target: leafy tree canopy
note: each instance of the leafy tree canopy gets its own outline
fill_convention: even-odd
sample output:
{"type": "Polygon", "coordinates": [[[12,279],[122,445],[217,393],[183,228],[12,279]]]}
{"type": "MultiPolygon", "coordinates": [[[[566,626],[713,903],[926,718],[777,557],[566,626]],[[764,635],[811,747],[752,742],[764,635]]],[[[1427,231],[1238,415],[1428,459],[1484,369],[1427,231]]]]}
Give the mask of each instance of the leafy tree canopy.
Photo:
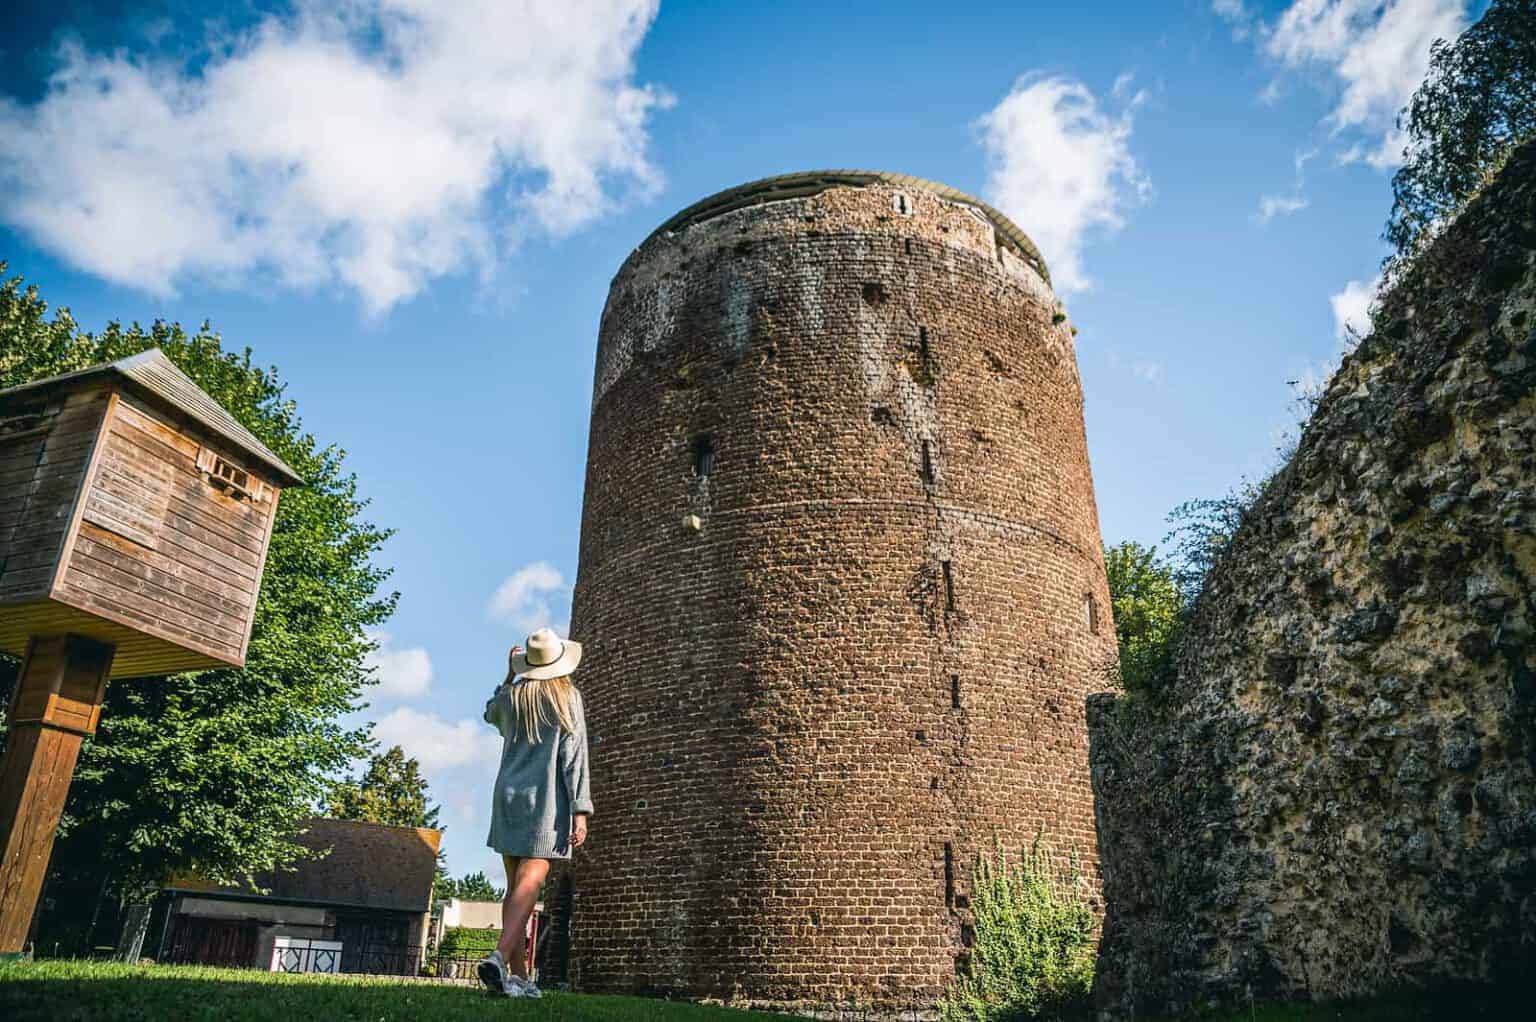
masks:
{"type": "Polygon", "coordinates": [[[447,877],[443,878],[434,893],[437,899],[459,899],[473,901],[501,901],[505,895],[505,889],[493,886],[484,872],[475,872],[457,880],[447,877]]]}
{"type": "Polygon", "coordinates": [[[1172,556],[1169,562],[1174,582],[1186,603],[1193,604],[1202,590],[1206,576],[1227,548],[1246,514],[1262,494],[1264,483],[1256,484],[1246,480],[1223,497],[1193,499],[1178,505],[1165,516],[1172,527],[1163,542],[1173,544],[1172,556]]]}
{"type": "Polygon", "coordinates": [[[440,807],[429,804],[428,786],[416,758],[407,758],[398,744],[374,756],[360,779],[339,781],[332,787],[327,800],[327,812],[330,817],[409,827],[438,827],[440,807]]]}
{"type": "MultiPolygon", "coordinates": [[[[178,325],[157,322],[148,328],[111,323],[99,335],[82,332],[64,309],[50,318],[36,287],[8,277],[0,262],[0,388],[119,358],[156,346],[307,480],[307,486],[284,491],[279,503],[245,668],[205,671],[158,678],[115,681],[108,686],[100,731],[82,750],[54,857],[55,867],[109,872],[127,889],[153,887],[179,872],[194,871],[214,881],[238,881],[291,862],[303,852],[289,837],[327,792],[329,779],[368,751],[367,734],[341,724],[371,680],[363,659],[373,646],[364,631],[388,619],[397,597],[378,593],[389,572],[371,563],[389,533],[366,521],[355,477],[343,468],[344,452],[307,434],[275,370],[255,366],[250,352],[229,353],[206,324],[190,335],[178,325]]],[[[13,687],[18,664],[0,657],[0,697],[13,687]]]]}
{"type": "Polygon", "coordinates": [[[1104,551],[1119,654],[1119,675],[1121,683],[1130,691],[1154,692],[1163,689],[1171,679],[1174,652],[1182,629],[1186,602],[1175,578],[1173,568],[1157,558],[1157,549],[1128,541],[1104,551]]]}
{"type": "Polygon", "coordinates": [[[1493,0],[1481,19],[1454,41],[1439,40],[1433,45],[1427,75],[1398,120],[1408,137],[1406,161],[1393,177],[1394,203],[1384,236],[1396,251],[1388,261],[1389,271],[1406,260],[1496,174],[1514,147],[1536,136],[1536,0],[1493,0]]]}

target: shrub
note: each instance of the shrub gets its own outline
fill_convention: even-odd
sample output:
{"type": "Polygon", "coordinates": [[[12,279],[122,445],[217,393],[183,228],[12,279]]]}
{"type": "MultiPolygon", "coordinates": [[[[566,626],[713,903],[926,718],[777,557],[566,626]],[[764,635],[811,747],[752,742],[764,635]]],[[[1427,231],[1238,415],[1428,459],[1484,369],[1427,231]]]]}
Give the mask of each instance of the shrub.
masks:
{"type": "Polygon", "coordinates": [[[437,956],[459,958],[482,957],[495,949],[501,933],[497,928],[447,927],[437,951],[437,956]]]}
{"type": "Polygon", "coordinates": [[[973,877],[971,904],[975,934],[966,971],[940,1002],[942,1022],[1001,1022],[1087,1013],[1095,956],[1095,914],[1081,886],[1081,874],[1075,857],[1064,865],[1038,840],[1012,864],[999,846],[991,859],[979,862],[973,877]]]}

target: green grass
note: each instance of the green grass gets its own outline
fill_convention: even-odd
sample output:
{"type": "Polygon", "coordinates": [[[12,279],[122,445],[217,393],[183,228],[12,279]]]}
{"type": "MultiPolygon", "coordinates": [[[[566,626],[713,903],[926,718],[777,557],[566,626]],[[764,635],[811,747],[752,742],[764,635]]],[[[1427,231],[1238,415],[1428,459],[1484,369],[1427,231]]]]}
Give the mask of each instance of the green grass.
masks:
{"type": "MultiPolygon", "coordinates": [[[[493,998],[477,987],[376,977],[291,975],[195,966],[132,966],[101,962],[47,960],[36,962],[0,962],[0,1019],[4,1022],[115,1020],[130,1022],[180,1022],[184,1020],[251,1022],[307,1022],[312,1019],[387,1022],[398,1020],[523,1020],[527,1022],[789,1022],[791,1016],[630,997],[549,993],[539,1000],[493,998]]],[[[1471,986],[1432,992],[1406,992],[1353,1003],[1272,1005],[1198,1015],[1185,1022],[1425,1022],[1531,1018],[1527,1002],[1514,991],[1471,986]]]]}
{"type": "Polygon", "coordinates": [[[9,1022],[92,1020],[121,1020],[127,1022],[176,1022],[194,1020],[245,1022],[306,1022],[311,1019],[392,1022],[396,1020],[522,1020],[538,1022],[786,1022],[789,1016],[628,997],[548,993],[540,1000],[494,998],[478,987],[373,977],[320,977],[194,966],[134,966],[111,963],[59,960],[0,963],[0,1018],[9,1022]]]}

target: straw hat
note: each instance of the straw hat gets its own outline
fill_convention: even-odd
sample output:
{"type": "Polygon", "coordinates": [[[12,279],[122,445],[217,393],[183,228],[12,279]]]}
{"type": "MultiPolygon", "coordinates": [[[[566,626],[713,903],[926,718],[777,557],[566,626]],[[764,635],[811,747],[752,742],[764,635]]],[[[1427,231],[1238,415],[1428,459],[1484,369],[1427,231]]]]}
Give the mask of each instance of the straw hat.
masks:
{"type": "Polygon", "coordinates": [[[569,674],[578,666],[582,655],[582,644],[572,640],[561,640],[550,628],[542,628],[527,637],[524,651],[511,657],[512,672],[529,680],[538,680],[558,677],[569,674]]]}

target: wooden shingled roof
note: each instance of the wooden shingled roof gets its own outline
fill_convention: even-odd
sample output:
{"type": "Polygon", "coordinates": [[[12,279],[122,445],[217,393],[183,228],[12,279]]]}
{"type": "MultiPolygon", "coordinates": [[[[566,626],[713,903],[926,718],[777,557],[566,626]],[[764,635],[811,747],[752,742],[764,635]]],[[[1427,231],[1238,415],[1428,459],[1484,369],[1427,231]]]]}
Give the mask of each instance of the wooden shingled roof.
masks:
{"type": "Polygon", "coordinates": [[[441,832],[435,829],[394,826],[358,821],[317,818],[303,822],[304,831],[294,841],[313,851],[326,853],[319,859],[297,863],[292,871],[259,874],[254,878],[257,888],[267,890],[264,896],[247,888],[219,886],[191,878],[179,878],[168,887],[173,890],[275,900],[287,903],[416,912],[429,912],[441,832]]]}
{"type": "Polygon", "coordinates": [[[125,358],[46,378],[0,391],[0,399],[76,383],[96,377],[117,376],[131,387],[190,419],[260,463],[276,475],[284,486],[302,485],[303,479],[277,455],[179,369],[161,349],[155,347],[125,358]]]}

